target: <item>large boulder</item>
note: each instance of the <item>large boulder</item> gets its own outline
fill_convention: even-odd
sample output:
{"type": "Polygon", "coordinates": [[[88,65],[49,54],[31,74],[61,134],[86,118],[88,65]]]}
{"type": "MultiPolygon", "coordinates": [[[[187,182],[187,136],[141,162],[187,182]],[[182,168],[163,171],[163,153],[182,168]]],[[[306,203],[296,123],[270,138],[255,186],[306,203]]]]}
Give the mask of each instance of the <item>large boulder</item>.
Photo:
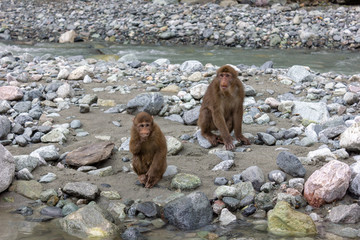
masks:
{"type": "Polygon", "coordinates": [[[330,212],[328,217],[331,222],[337,223],[354,224],[359,222],[360,220],[360,207],[358,204],[354,203],[355,204],[347,205],[339,205],[332,208],[330,212]]]}
{"type": "Polygon", "coordinates": [[[213,214],[211,206],[209,201],[204,193],[200,192],[195,192],[186,196],[172,201],[168,203],[164,206],[164,216],[169,222],[171,224],[183,230],[197,229],[204,226],[208,224],[212,221],[213,214]]]}
{"type": "Polygon", "coordinates": [[[9,187],[12,182],[15,175],[15,161],[12,155],[4,146],[0,144],[0,167],[1,165],[0,172],[0,193],[4,191],[9,187]]]}
{"type": "Polygon", "coordinates": [[[317,230],[315,225],[311,217],[303,213],[296,211],[292,208],[290,204],[284,201],[280,201],[275,205],[274,209],[268,212],[268,228],[269,232],[275,235],[286,237],[300,237],[309,236],[317,234],[317,230]]]}
{"type": "Polygon", "coordinates": [[[11,131],[11,123],[9,119],[5,116],[0,116],[0,139],[2,139],[6,138],[6,137],[11,131]]]}
{"type": "Polygon", "coordinates": [[[91,203],[66,216],[65,218],[60,219],[59,223],[62,229],[69,234],[80,238],[81,239],[111,239],[115,238],[118,234],[120,230],[118,226],[113,223],[114,221],[110,213],[105,210],[101,209],[95,202],[91,202],[91,203]]]}
{"type": "Polygon", "coordinates": [[[164,104],[164,98],[162,94],[158,93],[143,93],[130,100],[127,104],[127,112],[131,114],[136,114],[140,112],[144,111],[152,115],[157,115],[160,111],[162,108],[164,104]]]}
{"type": "Polygon", "coordinates": [[[294,65],[288,70],[287,75],[290,78],[294,81],[298,83],[301,82],[303,82],[311,80],[310,75],[311,77],[311,73],[308,71],[307,67],[298,65],[294,65]]]}
{"type": "Polygon", "coordinates": [[[11,101],[16,100],[21,100],[23,96],[23,93],[19,87],[13,86],[3,86],[1,87],[0,88],[0,100],[7,100],[11,101]]]}
{"type": "Polygon", "coordinates": [[[344,131],[340,136],[340,145],[342,148],[346,148],[348,150],[353,151],[360,152],[360,122],[356,123],[355,123],[344,131]]]}
{"type": "Polygon", "coordinates": [[[184,72],[191,73],[198,71],[202,71],[204,67],[201,62],[200,62],[196,60],[188,60],[181,64],[180,69],[180,71],[184,72]]]}
{"type": "Polygon", "coordinates": [[[250,166],[241,173],[242,178],[244,182],[248,181],[251,182],[254,188],[255,189],[259,191],[261,187],[265,182],[265,176],[262,171],[258,166],[250,166]]]}
{"type": "Polygon", "coordinates": [[[91,200],[94,200],[97,196],[99,194],[99,190],[97,186],[93,184],[86,182],[69,182],[64,186],[63,191],[68,194],[79,198],[83,198],[91,200]]]}
{"type": "Polygon", "coordinates": [[[300,161],[294,154],[284,151],[278,154],[276,162],[280,169],[281,169],[285,172],[294,177],[304,177],[306,173],[306,169],[303,166],[300,161]]]}
{"type": "Polygon", "coordinates": [[[309,177],[304,186],[304,196],[310,205],[315,207],[319,207],[326,203],[330,203],[336,200],[339,200],[343,198],[349,186],[351,177],[351,170],[349,166],[345,163],[341,162],[337,160],[332,160],[323,166],[321,169],[317,170],[309,177]]]}
{"type": "Polygon", "coordinates": [[[65,159],[67,164],[78,167],[81,166],[89,165],[97,163],[107,159],[111,156],[112,151],[114,147],[114,143],[106,142],[99,142],[101,143],[96,143],[84,146],[77,149],[67,154],[66,158],[65,159]]]}
{"type": "Polygon", "coordinates": [[[19,181],[14,181],[14,182],[10,187],[10,191],[13,191],[21,195],[34,200],[39,199],[43,190],[41,183],[38,182],[34,180],[26,181],[28,180],[17,180],[19,181]]]}
{"type": "Polygon", "coordinates": [[[324,122],[330,118],[326,103],[322,102],[309,102],[293,101],[294,105],[292,109],[292,113],[293,115],[297,114],[301,116],[304,120],[306,120],[318,123],[324,122]]]}
{"type": "Polygon", "coordinates": [[[69,30],[71,31],[68,31],[62,34],[61,35],[59,38],[59,43],[74,43],[74,40],[76,36],[76,32],[73,30],[69,30]]]}

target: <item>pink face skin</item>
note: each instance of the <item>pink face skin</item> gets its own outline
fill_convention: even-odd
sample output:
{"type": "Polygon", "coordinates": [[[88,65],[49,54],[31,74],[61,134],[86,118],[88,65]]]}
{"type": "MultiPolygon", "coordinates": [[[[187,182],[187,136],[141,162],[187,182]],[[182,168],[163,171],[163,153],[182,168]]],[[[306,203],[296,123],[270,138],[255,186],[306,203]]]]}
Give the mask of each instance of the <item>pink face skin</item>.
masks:
{"type": "Polygon", "coordinates": [[[232,75],[230,73],[224,72],[222,74],[221,72],[218,76],[220,80],[220,87],[222,90],[226,90],[230,85],[230,81],[232,80],[232,75]]]}
{"type": "Polygon", "coordinates": [[[144,122],[137,124],[138,131],[140,136],[142,140],[146,140],[149,136],[151,132],[151,124],[148,122],[144,122]]]}

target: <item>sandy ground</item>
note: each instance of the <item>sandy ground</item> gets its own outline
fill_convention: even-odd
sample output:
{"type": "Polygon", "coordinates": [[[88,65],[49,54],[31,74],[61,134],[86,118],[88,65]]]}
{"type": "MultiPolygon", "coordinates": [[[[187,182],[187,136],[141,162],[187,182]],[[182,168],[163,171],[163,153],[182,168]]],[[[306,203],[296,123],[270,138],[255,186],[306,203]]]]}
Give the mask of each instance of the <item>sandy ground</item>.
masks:
{"type": "MultiPolygon", "coordinates": [[[[256,165],[261,168],[266,176],[271,171],[278,168],[276,164],[276,157],[282,150],[277,149],[283,146],[249,145],[251,152],[235,152],[235,166],[229,171],[211,171],[213,167],[222,161],[216,156],[208,153],[209,149],[204,149],[196,143],[184,142],[183,150],[177,156],[167,156],[168,165],[174,165],[178,167],[178,172],[197,175],[202,181],[201,186],[194,191],[203,191],[209,199],[213,198],[214,191],[217,187],[214,183],[215,177],[225,177],[231,181],[233,174],[239,174],[248,167],[256,165]]],[[[52,188],[56,189],[61,188],[68,182],[77,181],[85,181],[95,184],[102,190],[114,190],[119,192],[123,199],[140,199],[144,200],[165,199],[174,193],[174,189],[170,189],[171,177],[164,178],[159,182],[158,186],[151,189],[146,189],[135,184],[137,177],[135,173],[127,173],[122,171],[123,166],[130,168],[130,162],[123,162],[121,157],[132,157],[131,153],[116,150],[111,158],[96,165],[97,168],[112,166],[115,172],[113,176],[103,177],[93,176],[79,172],[71,168],[61,169],[56,167],[54,163],[44,166],[37,167],[32,173],[37,181],[41,176],[51,172],[57,174],[57,179],[51,183],[43,184],[44,189],[52,188]],[[105,188],[100,185],[103,183],[110,184],[112,188],[105,188]]],[[[71,108],[60,112],[61,117],[54,119],[56,123],[69,123],[75,118],[82,122],[84,130],[90,133],[87,137],[76,137],[74,130],[63,145],[55,144],[59,149],[60,154],[74,150],[85,145],[99,141],[95,136],[111,136],[111,140],[118,149],[121,144],[121,138],[130,136],[130,129],[133,116],[127,113],[109,114],[102,113],[108,108],[92,108],[89,113],[81,114],[77,106],[72,105],[71,108]],[[122,126],[118,127],[111,123],[115,120],[120,121],[122,126]]],[[[290,87],[277,83],[271,82],[266,77],[250,77],[246,84],[253,86],[258,93],[263,93],[257,100],[272,96],[265,91],[270,88],[276,92],[272,97],[291,91],[290,87]]],[[[162,117],[155,116],[155,120],[161,128],[164,134],[178,138],[183,134],[193,135],[198,127],[185,125],[167,120],[162,117]]],[[[144,90],[139,88],[126,95],[117,94],[110,94],[106,92],[97,92],[98,98],[115,100],[116,104],[125,104],[144,90]]],[[[30,154],[34,150],[45,144],[33,144],[26,147],[5,146],[14,155],[30,154]]],[[[311,147],[303,147],[292,145],[284,147],[294,154],[299,157],[306,156],[308,152],[318,148],[321,144],[317,144],[311,147]]],[[[252,124],[243,126],[243,133],[252,133],[255,137],[258,132],[265,131],[269,126],[265,125],[252,124]]],[[[290,119],[277,118],[270,113],[271,120],[275,120],[278,128],[289,128],[293,126],[290,119]]],[[[93,87],[104,87],[108,84],[95,83],[87,84],[79,83],[84,92],[93,94],[93,87]]],[[[305,166],[307,171],[306,178],[321,165],[316,166],[305,166]]],[[[24,198],[17,195],[15,203],[23,203],[24,198]]],[[[13,193],[5,192],[1,195],[6,196],[13,193]]],[[[0,206],[6,205],[3,201],[0,206]]],[[[348,163],[353,163],[350,158],[348,163]]],[[[173,93],[163,93],[171,95],[173,93]]]]}

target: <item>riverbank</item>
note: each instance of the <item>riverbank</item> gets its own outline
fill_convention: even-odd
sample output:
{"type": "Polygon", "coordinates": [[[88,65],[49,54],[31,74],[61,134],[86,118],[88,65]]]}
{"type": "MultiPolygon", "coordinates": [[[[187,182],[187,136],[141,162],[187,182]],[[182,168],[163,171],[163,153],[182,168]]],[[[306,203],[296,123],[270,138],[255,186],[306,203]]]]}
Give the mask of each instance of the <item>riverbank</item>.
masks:
{"type": "Polygon", "coordinates": [[[360,45],[360,30],[358,22],[360,11],[360,6],[324,6],[312,8],[302,8],[297,4],[286,5],[282,6],[278,4],[261,8],[243,4],[225,7],[212,3],[191,5],[182,3],[162,5],[157,5],[147,1],[117,1],[111,0],[101,1],[1,1],[2,26],[0,30],[0,39],[25,42],[58,42],[60,35],[73,29],[77,36],[74,41],[110,41],[122,44],[196,45],[212,46],[216,45],[249,48],[293,48],[358,49],[360,45]]]}
{"type": "MultiPolygon", "coordinates": [[[[248,236],[253,236],[254,230],[259,238],[274,236],[266,231],[268,225],[267,212],[281,199],[289,202],[300,211],[312,216],[319,230],[317,235],[326,238],[334,234],[342,236],[357,236],[359,227],[357,217],[354,225],[344,217],[339,220],[329,215],[328,209],[338,212],[336,207],[353,208],[360,192],[357,187],[359,172],[357,133],[355,122],[359,122],[359,75],[348,76],[334,73],[316,73],[304,66],[296,66],[286,69],[273,69],[271,61],[256,67],[233,63],[238,67],[239,77],[246,85],[244,132],[253,144],[249,146],[238,146],[235,152],[224,151],[221,145],[215,152],[197,133],[196,120],[201,98],[217,67],[210,63],[204,65],[196,61],[186,61],[181,64],[174,64],[163,58],[150,63],[141,62],[133,55],[121,56],[118,61],[106,61],[94,59],[85,59],[80,56],[68,57],[45,55],[40,58],[25,54],[15,56],[5,51],[1,56],[0,74],[7,80],[0,81],[0,89],[11,86],[15,91],[8,97],[9,90],[2,91],[1,112],[1,142],[16,160],[16,170],[12,172],[16,177],[10,188],[1,194],[1,207],[13,210],[24,205],[31,208],[34,214],[23,218],[29,221],[47,221],[52,218],[63,219],[64,203],[71,204],[74,214],[80,214],[74,205],[84,208],[93,199],[104,209],[110,211],[118,226],[132,227],[147,232],[146,236],[155,234],[155,239],[162,239],[156,234],[166,232],[166,239],[180,233],[183,239],[188,237],[185,232],[171,230],[172,224],[166,224],[169,218],[160,220],[160,215],[145,217],[147,229],[142,229],[144,215],[149,214],[138,203],[152,202],[164,208],[172,198],[181,198],[192,192],[202,192],[213,204],[215,222],[202,229],[222,239],[231,239],[240,231],[245,233],[243,222],[252,226],[248,236]],[[136,177],[131,168],[131,155],[127,149],[132,117],[129,103],[144,107],[141,95],[154,111],[155,120],[169,139],[169,152],[168,157],[169,173],[154,189],[146,189],[136,184],[136,177]],[[337,196],[335,204],[331,201],[319,208],[310,207],[302,194],[305,183],[313,173],[331,162],[344,164],[345,172],[339,173],[353,195],[337,196]],[[114,143],[114,148],[110,157],[88,167],[80,168],[68,165],[66,158],[68,153],[95,143],[100,144],[104,141],[114,143]],[[84,181],[90,189],[82,193],[83,186],[78,186],[76,190],[68,191],[68,184],[78,184],[84,181]],[[221,215],[216,209],[225,207],[232,210],[221,215]],[[278,158],[283,151],[293,154],[288,158],[278,158]],[[46,213],[40,214],[41,209],[56,205],[46,213]],[[244,183],[253,182],[254,190],[244,183]],[[178,179],[189,173],[190,179],[178,179]],[[236,215],[236,221],[223,220],[224,216],[233,220],[236,215]],[[244,206],[248,206],[247,210],[256,211],[244,213],[244,206]],[[31,200],[43,199],[36,205],[31,200]],[[120,210],[113,212],[113,206],[118,206],[120,210]],[[159,225],[151,221],[155,220],[164,222],[159,225]],[[341,132],[353,131],[349,136],[341,132]],[[339,230],[346,223],[344,232],[339,230]],[[233,201],[245,201],[238,205],[233,201]],[[174,185],[176,178],[180,185],[174,185]]],[[[34,225],[27,233],[36,235],[38,226],[34,225]]],[[[203,215],[194,211],[192,220],[203,215]]],[[[64,232],[80,236],[69,229],[64,228],[64,232]]],[[[356,213],[356,208],[346,214],[356,213]]],[[[90,204],[90,213],[95,211],[90,204]]],[[[94,232],[81,232],[90,235],[94,232]]],[[[324,176],[322,180],[331,181],[324,176]]]]}

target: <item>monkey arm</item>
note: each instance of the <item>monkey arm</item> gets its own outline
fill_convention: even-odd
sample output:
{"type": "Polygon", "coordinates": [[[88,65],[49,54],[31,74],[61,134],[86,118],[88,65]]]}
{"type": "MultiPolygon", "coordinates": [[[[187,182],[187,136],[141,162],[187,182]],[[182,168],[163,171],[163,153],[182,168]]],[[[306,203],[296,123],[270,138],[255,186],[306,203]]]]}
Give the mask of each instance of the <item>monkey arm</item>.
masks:
{"type": "Polygon", "coordinates": [[[221,110],[216,110],[218,111],[212,111],[212,115],[214,123],[214,124],[219,131],[220,131],[220,135],[225,145],[226,150],[230,150],[234,148],[235,147],[232,142],[232,138],[231,136],[225,120],[224,115],[221,110]]]}
{"type": "Polygon", "coordinates": [[[166,170],[167,166],[166,157],[167,151],[166,146],[165,148],[159,149],[156,152],[153,158],[153,160],[147,173],[146,172],[147,181],[145,185],[146,188],[150,188],[154,186],[155,184],[161,180],[162,176],[166,170]]]}
{"type": "Polygon", "coordinates": [[[234,118],[234,128],[235,136],[237,140],[242,142],[246,145],[250,145],[250,141],[244,136],[243,137],[242,131],[243,113],[243,106],[242,101],[240,105],[234,113],[233,120],[234,118]]]}
{"type": "Polygon", "coordinates": [[[141,151],[141,144],[140,140],[132,139],[130,140],[130,144],[129,148],[132,154],[135,155],[139,155],[139,154],[141,151]]]}
{"type": "Polygon", "coordinates": [[[224,141],[231,139],[231,136],[227,127],[226,122],[224,116],[224,115],[220,109],[215,109],[211,111],[212,113],[212,117],[214,124],[218,130],[219,130],[220,134],[224,140],[224,141]]]}

